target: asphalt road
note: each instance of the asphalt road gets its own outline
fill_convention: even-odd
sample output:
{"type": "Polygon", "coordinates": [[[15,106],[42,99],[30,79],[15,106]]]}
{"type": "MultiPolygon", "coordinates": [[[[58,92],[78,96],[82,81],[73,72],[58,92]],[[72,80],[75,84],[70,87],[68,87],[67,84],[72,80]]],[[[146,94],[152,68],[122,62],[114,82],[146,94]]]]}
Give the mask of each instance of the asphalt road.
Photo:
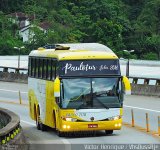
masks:
{"type": "MultiPolygon", "coordinates": [[[[104,132],[97,132],[97,136],[89,135],[85,135],[81,134],[68,137],[59,138],[56,133],[56,132],[50,129],[49,131],[45,132],[38,131],[35,126],[35,122],[29,118],[28,111],[28,106],[1,102],[3,101],[8,102],[18,102],[18,92],[20,89],[22,95],[23,103],[27,103],[27,84],[18,84],[14,83],[0,82],[0,106],[11,110],[19,115],[21,119],[21,125],[27,138],[29,143],[33,143],[30,149],[35,149],[33,144],[47,144],[45,143],[52,144],[47,146],[53,147],[54,143],[54,148],[63,149],[90,149],[83,144],[134,144],[132,143],[139,144],[145,143],[147,144],[160,143],[160,138],[156,138],[144,132],[142,132],[134,128],[126,127],[128,126],[123,126],[122,130],[113,132],[115,133],[110,136],[106,136],[104,132]],[[82,144],[80,145],[74,145],[76,144],[82,144]]],[[[135,118],[135,124],[141,126],[145,128],[145,113],[149,113],[150,128],[156,132],[158,127],[157,117],[160,113],[160,98],[153,97],[135,96],[126,96],[124,103],[124,113],[123,120],[126,122],[131,122],[131,109],[133,109],[135,118]]],[[[35,147],[38,149],[45,149],[47,149],[43,147],[47,145],[44,145],[39,145],[39,148],[35,147]]],[[[99,146],[101,145],[96,145],[99,146]]]]}

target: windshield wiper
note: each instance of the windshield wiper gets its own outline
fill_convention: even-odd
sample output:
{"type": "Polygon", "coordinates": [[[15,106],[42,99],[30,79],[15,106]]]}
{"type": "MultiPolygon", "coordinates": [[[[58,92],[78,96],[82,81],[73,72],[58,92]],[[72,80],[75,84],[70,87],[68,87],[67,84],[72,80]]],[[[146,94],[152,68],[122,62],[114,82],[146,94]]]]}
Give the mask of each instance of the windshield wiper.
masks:
{"type": "Polygon", "coordinates": [[[95,97],[96,100],[107,109],[108,109],[110,108],[103,103],[97,98],[95,97]]]}
{"type": "Polygon", "coordinates": [[[79,109],[85,104],[83,103],[76,108],[77,109],[79,109]]]}

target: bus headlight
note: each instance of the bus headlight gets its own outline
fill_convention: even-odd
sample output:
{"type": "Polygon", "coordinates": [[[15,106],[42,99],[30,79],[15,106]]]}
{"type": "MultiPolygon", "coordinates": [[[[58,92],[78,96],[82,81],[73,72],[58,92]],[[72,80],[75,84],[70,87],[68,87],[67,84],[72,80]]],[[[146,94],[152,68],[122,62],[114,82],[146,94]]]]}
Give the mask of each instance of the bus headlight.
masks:
{"type": "Polygon", "coordinates": [[[78,120],[75,118],[63,117],[64,122],[65,121],[76,122],[78,120]]]}
{"type": "Polygon", "coordinates": [[[108,120],[113,121],[111,120],[116,120],[121,119],[121,116],[116,116],[108,118],[108,120]]]}
{"type": "Polygon", "coordinates": [[[63,129],[70,129],[70,125],[63,125],[63,129]]]}
{"type": "Polygon", "coordinates": [[[115,124],[115,127],[121,127],[122,124],[120,122],[119,124],[115,124]]]}

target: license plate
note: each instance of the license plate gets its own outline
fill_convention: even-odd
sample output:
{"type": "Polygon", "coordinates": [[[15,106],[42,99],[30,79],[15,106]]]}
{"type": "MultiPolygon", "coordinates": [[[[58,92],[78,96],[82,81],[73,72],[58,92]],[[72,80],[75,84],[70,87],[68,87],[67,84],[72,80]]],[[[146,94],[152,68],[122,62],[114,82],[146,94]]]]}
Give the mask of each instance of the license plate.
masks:
{"type": "Polygon", "coordinates": [[[98,124],[88,124],[88,128],[98,128],[98,124]]]}

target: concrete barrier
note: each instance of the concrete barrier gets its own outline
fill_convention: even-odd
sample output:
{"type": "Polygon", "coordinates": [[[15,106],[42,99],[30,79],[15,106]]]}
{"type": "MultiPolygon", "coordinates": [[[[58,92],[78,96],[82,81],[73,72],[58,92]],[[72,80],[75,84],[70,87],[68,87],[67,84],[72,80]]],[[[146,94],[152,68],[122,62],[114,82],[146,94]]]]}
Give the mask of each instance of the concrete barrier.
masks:
{"type": "Polygon", "coordinates": [[[20,69],[11,67],[6,67],[0,66],[0,69],[3,71],[0,71],[0,81],[15,82],[23,83],[27,83],[28,76],[27,71],[27,69],[23,68],[18,68],[20,69]]]}
{"type": "MultiPolygon", "coordinates": [[[[0,131],[0,147],[1,149],[5,149],[10,148],[10,145],[12,145],[12,147],[16,147],[17,150],[20,150],[21,145],[18,144],[26,144],[25,138],[23,134],[22,130],[20,126],[20,120],[19,116],[12,112],[6,109],[0,108],[0,117],[1,115],[0,122],[1,126],[0,131]]],[[[27,146],[26,147],[27,149],[27,146]]]]}
{"type": "Polygon", "coordinates": [[[136,95],[154,96],[156,96],[160,97],[160,79],[150,78],[134,77],[129,77],[129,79],[132,79],[132,84],[131,82],[132,89],[131,94],[136,95]]]}

